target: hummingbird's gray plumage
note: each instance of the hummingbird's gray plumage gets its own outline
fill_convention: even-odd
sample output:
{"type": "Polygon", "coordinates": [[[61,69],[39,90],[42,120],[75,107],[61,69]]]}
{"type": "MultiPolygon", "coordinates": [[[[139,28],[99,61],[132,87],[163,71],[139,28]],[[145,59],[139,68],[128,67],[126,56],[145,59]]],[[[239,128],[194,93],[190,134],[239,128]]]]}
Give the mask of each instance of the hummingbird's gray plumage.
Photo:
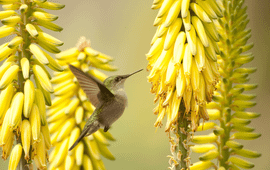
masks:
{"type": "Polygon", "coordinates": [[[123,114],[124,110],[128,103],[127,97],[124,88],[124,83],[127,78],[132,75],[142,70],[142,69],[130,74],[113,76],[109,77],[102,82],[90,75],[85,73],[79,69],[69,64],[70,71],[71,70],[77,79],[81,87],[84,91],[90,101],[96,108],[90,117],[87,121],[84,127],[80,136],[75,142],[68,150],[71,150],[86,136],[90,135],[95,132],[100,128],[104,128],[104,132],[108,131],[111,125],[123,114]]]}

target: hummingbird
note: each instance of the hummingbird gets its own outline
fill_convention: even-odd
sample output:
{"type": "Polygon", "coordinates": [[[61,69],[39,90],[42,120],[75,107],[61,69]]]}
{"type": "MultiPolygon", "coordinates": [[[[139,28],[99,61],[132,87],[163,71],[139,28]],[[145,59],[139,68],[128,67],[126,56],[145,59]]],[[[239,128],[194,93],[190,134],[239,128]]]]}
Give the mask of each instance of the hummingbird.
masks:
{"type": "Polygon", "coordinates": [[[96,108],[92,114],[87,121],[80,135],[73,145],[69,149],[69,151],[73,149],[84,137],[90,135],[95,132],[100,128],[104,128],[104,132],[107,132],[110,127],[116,120],[120,118],[124,111],[128,103],[127,95],[124,89],[124,83],[127,78],[134,74],[139,72],[143,70],[143,68],[130,74],[124,75],[119,75],[111,76],[105,79],[103,83],[94,77],[90,75],[71,65],[68,66],[77,79],[81,87],[87,96],[90,101],[96,108]]]}

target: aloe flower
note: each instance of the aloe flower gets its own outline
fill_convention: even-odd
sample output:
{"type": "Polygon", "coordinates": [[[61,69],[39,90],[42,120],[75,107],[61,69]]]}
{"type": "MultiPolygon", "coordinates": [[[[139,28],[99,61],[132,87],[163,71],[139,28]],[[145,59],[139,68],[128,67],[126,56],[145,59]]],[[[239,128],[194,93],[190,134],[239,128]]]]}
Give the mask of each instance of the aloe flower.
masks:
{"type": "Polygon", "coordinates": [[[34,161],[38,169],[47,169],[47,163],[48,151],[51,147],[49,131],[46,119],[46,106],[51,105],[50,93],[54,91],[50,82],[50,76],[44,65],[46,65],[54,70],[63,71],[62,67],[46,52],[57,53],[61,51],[56,47],[63,45],[63,42],[44,32],[42,27],[55,31],[62,31],[61,27],[53,23],[58,17],[45,11],[47,9],[57,10],[61,9],[65,6],[57,3],[48,2],[37,0],[1,0],[3,11],[0,11],[0,18],[3,25],[0,29],[0,37],[2,38],[10,35],[14,36],[12,40],[0,46],[0,61],[5,60],[0,68],[0,88],[1,92],[0,97],[0,145],[2,148],[2,157],[5,161],[10,155],[9,164],[9,169],[15,169],[21,161],[21,168],[31,168],[34,161]],[[17,144],[13,147],[15,136],[17,144]]]}
{"type": "Polygon", "coordinates": [[[51,141],[53,146],[55,146],[52,152],[50,153],[49,158],[51,164],[49,169],[67,169],[71,170],[84,168],[85,169],[106,169],[101,159],[101,155],[108,159],[113,160],[115,159],[111,152],[106,148],[109,144],[108,140],[115,140],[109,132],[103,132],[103,130],[99,130],[93,134],[83,139],[72,151],[67,151],[79,136],[87,120],[93,112],[95,108],[90,102],[75,77],[69,69],[68,64],[75,66],[88,73],[100,80],[103,81],[108,77],[103,73],[98,70],[99,69],[110,71],[116,71],[115,67],[109,64],[112,58],[91,48],[89,39],[88,41],[83,37],[81,37],[76,47],[63,51],[56,55],[57,63],[63,66],[64,70],[63,72],[55,72],[51,81],[54,85],[54,95],[56,96],[53,100],[51,105],[47,113],[47,120],[49,124],[49,130],[51,134],[51,141]]]}
{"type": "Polygon", "coordinates": [[[160,8],[156,18],[154,22],[154,26],[158,26],[157,30],[152,40],[150,50],[146,55],[149,62],[147,67],[150,72],[148,80],[152,85],[151,92],[156,95],[154,102],[159,102],[153,112],[158,116],[154,126],[158,127],[162,125],[162,119],[167,118],[165,129],[166,132],[173,132],[177,137],[170,137],[172,155],[170,160],[171,168],[174,169],[188,168],[190,163],[189,158],[189,148],[188,143],[191,139],[190,132],[195,131],[198,127],[200,119],[207,120],[209,119],[206,109],[206,103],[212,101],[213,92],[218,81],[220,75],[218,71],[217,56],[220,52],[217,44],[219,38],[214,21],[222,16],[222,11],[215,0],[209,0],[205,1],[201,0],[163,0],[154,0],[152,9],[156,9],[160,8]]]}
{"type": "Polygon", "coordinates": [[[206,123],[202,123],[198,128],[198,131],[213,131],[208,135],[194,135],[193,142],[197,144],[190,149],[194,152],[203,154],[199,158],[201,162],[195,162],[191,168],[193,170],[197,169],[202,170],[207,169],[215,165],[218,161],[218,169],[231,169],[236,170],[241,168],[250,169],[255,165],[244,158],[257,158],[261,156],[261,154],[255,151],[245,148],[238,140],[254,140],[261,136],[261,134],[254,132],[255,128],[248,126],[253,118],[257,118],[260,114],[246,110],[256,105],[256,102],[251,101],[257,96],[248,92],[256,88],[258,84],[248,84],[249,78],[249,74],[254,73],[257,69],[252,67],[247,68],[243,65],[253,60],[254,56],[248,51],[253,47],[253,43],[246,43],[251,36],[251,30],[246,28],[247,23],[249,22],[246,11],[247,7],[243,5],[245,1],[227,0],[219,1],[219,2],[220,6],[223,10],[224,17],[218,20],[215,24],[217,26],[221,41],[218,44],[221,51],[218,61],[220,68],[219,70],[222,80],[217,87],[217,91],[213,97],[214,102],[209,103],[208,108],[209,117],[211,121],[206,123]]]}

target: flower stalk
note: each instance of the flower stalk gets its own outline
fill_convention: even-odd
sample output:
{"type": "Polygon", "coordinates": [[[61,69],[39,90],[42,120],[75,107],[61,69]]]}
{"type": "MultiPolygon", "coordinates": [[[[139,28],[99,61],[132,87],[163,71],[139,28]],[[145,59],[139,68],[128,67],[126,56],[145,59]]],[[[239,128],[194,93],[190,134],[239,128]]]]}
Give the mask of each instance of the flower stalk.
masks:
{"type": "MultiPolygon", "coordinates": [[[[160,9],[154,22],[154,26],[158,26],[157,30],[152,40],[150,49],[146,56],[149,63],[147,68],[150,72],[148,80],[152,85],[151,92],[157,94],[153,102],[159,102],[154,111],[158,116],[155,126],[160,127],[166,114],[167,120],[165,128],[165,132],[173,133],[177,142],[170,139],[172,148],[180,149],[171,155],[178,155],[177,159],[173,157],[173,161],[170,161],[173,169],[189,169],[190,162],[189,153],[189,143],[191,134],[198,129],[200,119],[208,120],[209,118],[206,108],[206,104],[212,100],[213,92],[218,81],[219,75],[217,61],[217,56],[220,52],[217,43],[220,40],[213,22],[222,16],[222,12],[215,0],[209,0],[205,1],[199,0],[178,0],[174,1],[168,0],[154,0],[152,9],[160,9]]],[[[170,150],[175,151],[175,149],[170,150]]]]}
{"type": "Polygon", "coordinates": [[[54,95],[56,96],[53,100],[51,105],[47,113],[47,118],[49,125],[49,130],[51,134],[51,141],[53,146],[55,146],[49,157],[50,163],[50,169],[58,168],[75,169],[106,169],[101,159],[101,155],[107,159],[114,160],[115,158],[107,147],[109,144],[108,140],[115,140],[109,132],[105,132],[101,129],[91,135],[86,137],[78,143],[78,145],[70,151],[68,151],[71,146],[78,138],[87,120],[93,112],[95,108],[88,99],[86,95],[68,66],[70,64],[93,76],[103,82],[108,77],[97,69],[109,71],[115,71],[117,68],[111,65],[112,58],[104,54],[93,49],[90,45],[90,41],[85,39],[85,37],[81,37],[76,47],[63,51],[56,55],[57,61],[64,69],[62,73],[54,72],[54,76],[51,81],[54,85],[54,95]]]}
{"type": "MultiPolygon", "coordinates": [[[[248,84],[250,74],[255,72],[257,68],[247,68],[243,65],[250,62],[254,59],[252,53],[246,53],[253,47],[253,43],[246,43],[251,36],[251,30],[246,28],[248,21],[246,11],[247,7],[244,6],[244,1],[232,0],[223,0],[218,2],[223,11],[224,17],[215,22],[221,40],[218,45],[221,50],[218,60],[220,67],[219,71],[222,79],[218,85],[213,97],[213,102],[207,104],[210,120],[218,120],[219,124],[212,122],[207,123],[213,125],[208,128],[200,129],[205,131],[212,130],[215,138],[203,140],[202,136],[196,135],[195,134],[193,142],[200,145],[196,145],[191,148],[193,152],[204,153],[199,158],[201,161],[193,165],[202,164],[193,169],[206,169],[210,167],[205,165],[217,159],[219,169],[238,169],[242,168],[247,169],[251,169],[255,166],[253,163],[241,158],[257,158],[261,156],[261,154],[251,150],[246,149],[241,143],[234,140],[253,140],[259,138],[261,134],[253,132],[255,128],[248,126],[251,122],[252,119],[257,118],[260,114],[246,111],[247,109],[256,105],[256,102],[252,101],[257,95],[247,93],[251,90],[255,89],[258,85],[254,84],[248,84]],[[217,143],[215,145],[209,143],[217,143]],[[204,148],[209,147],[209,149],[204,148]]],[[[207,126],[202,124],[201,123],[200,127],[207,126]]]]}
{"type": "MultiPolygon", "coordinates": [[[[47,4],[47,9],[51,9],[52,6],[61,6],[60,10],[65,6],[60,4],[42,1],[18,0],[3,0],[0,2],[4,11],[0,12],[1,23],[5,25],[0,28],[1,38],[11,35],[15,35],[11,41],[0,46],[0,61],[5,60],[3,64],[0,68],[0,87],[1,91],[0,98],[0,124],[1,128],[0,137],[0,145],[3,151],[2,157],[5,161],[10,155],[9,164],[9,169],[31,169],[33,161],[39,169],[47,169],[46,160],[50,146],[50,140],[49,131],[46,119],[44,119],[45,111],[45,105],[50,105],[50,95],[51,89],[50,76],[44,65],[55,65],[54,59],[41,48],[50,47],[53,49],[58,49],[54,44],[55,38],[47,34],[47,37],[40,37],[39,34],[44,34],[40,26],[44,26],[43,22],[37,23],[38,18],[33,14],[39,11],[45,16],[50,14],[41,9],[43,4],[47,4]],[[17,144],[13,147],[14,137],[16,137],[17,144]],[[43,44],[39,43],[37,39],[44,40],[43,44]],[[36,49],[31,49],[30,46],[36,46],[36,49]],[[37,67],[40,72],[35,72],[37,67]],[[33,32],[37,33],[33,37],[33,32]],[[42,62],[47,60],[49,62],[42,62]]],[[[60,65],[57,70],[62,71],[60,65]]],[[[48,20],[48,17],[44,17],[43,20],[48,20]]],[[[49,24],[53,24],[50,19],[49,24]]],[[[57,53],[57,50],[51,52],[57,53]]]]}

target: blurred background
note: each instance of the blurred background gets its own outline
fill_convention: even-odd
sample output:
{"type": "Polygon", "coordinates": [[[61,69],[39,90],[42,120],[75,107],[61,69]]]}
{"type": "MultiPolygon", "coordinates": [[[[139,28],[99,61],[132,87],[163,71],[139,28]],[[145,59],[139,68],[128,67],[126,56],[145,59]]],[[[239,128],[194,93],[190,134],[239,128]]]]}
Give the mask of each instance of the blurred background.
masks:
{"type": "MultiPolygon", "coordinates": [[[[152,111],[155,105],[153,103],[154,96],[149,91],[151,86],[147,81],[147,76],[149,73],[145,70],[147,63],[145,55],[148,51],[150,47],[150,42],[157,28],[152,25],[158,11],[151,10],[152,0],[80,0],[72,1],[62,0],[52,1],[65,4],[65,8],[59,11],[50,11],[50,13],[58,15],[59,19],[55,22],[64,28],[63,32],[57,33],[47,30],[45,31],[66,43],[59,49],[64,50],[75,46],[80,36],[84,36],[91,41],[92,48],[111,56],[116,60],[112,63],[120,69],[115,72],[103,72],[108,75],[121,74],[130,73],[144,67],[144,71],[138,74],[126,81],[125,86],[129,100],[129,105],[124,114],[113,126],[110,131],[116,139],[109,148],[116,158],[115,162],[104,159],[104,164],[108,170],[124,169],[137,170],[167,169],[168,165],[169,146],[168,137],[164,132],[164,128],[155,130],[154,125],[156,118],[152,111]]],[[[259,139],[252,141],[244,141],[245,148],[254,150],[263,154],[260,158],[251,160],[255,165],[255,169],[266,170],[270,169],[270,136],[269,132],[270,128],[269,123],[270,119],[269,115],[270,83],[270,43],[270,0],[265,0],[255,1],[247,0],[248,14],[250,21],[248,25],[252,30],[252,37],[250,42],[254,42],[255,46],[251,51],[255,54],[255,59],[248,65],[258,68],[257,72],[251,75],[250,83],[259,83],[259,88],[252,92],[257,94],[257,106],[249,110],[261,113],[262,116],[252,121],[251,126],[256,128],[255,132],[262,133],[262,135],[259,139]]],[[[8,161],[4,161],[0,158],[0,169],[7,169],[8,161]]],[[[197,161],[198,155],[192,154],[191,158],[192,162],[197,161]]],[[[0,45],[8,40],[6,39],[0,39],[0,45]]]]}

